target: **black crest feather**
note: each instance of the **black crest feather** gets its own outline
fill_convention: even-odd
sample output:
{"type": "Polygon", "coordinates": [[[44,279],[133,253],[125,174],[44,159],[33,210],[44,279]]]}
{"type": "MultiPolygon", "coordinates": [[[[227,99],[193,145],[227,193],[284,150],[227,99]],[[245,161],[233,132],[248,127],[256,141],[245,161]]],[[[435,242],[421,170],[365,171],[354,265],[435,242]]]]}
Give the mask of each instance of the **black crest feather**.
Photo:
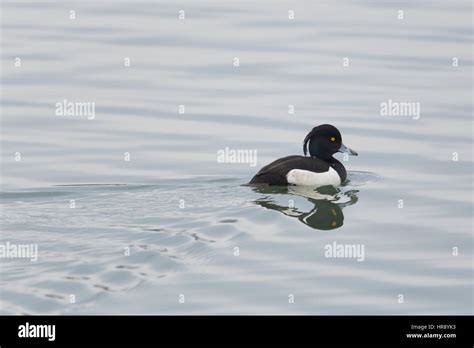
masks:
{"type": "Polygon", "coordinates": [[[314,134],[315,130],[316,127],[315,127],[307,134],[304,140],[303,149],[304,155],[306,156],[309,151],[308,146],[309,145],[308,143],[310,139],[311,139],[314,134]]]}

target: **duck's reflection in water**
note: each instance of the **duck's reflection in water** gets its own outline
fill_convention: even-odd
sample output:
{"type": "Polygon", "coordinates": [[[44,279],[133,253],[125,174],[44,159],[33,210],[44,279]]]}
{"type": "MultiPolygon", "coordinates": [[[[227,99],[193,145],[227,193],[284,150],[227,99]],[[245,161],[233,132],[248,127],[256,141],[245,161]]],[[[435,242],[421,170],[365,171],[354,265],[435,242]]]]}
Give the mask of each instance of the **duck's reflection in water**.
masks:
{"type": "Polygon", "coordinates": [[[290,186],[286,187],[264,186],[252,188],[257,192],[266,195],[253,202],[265,208],[279,211],[288,216],[296,218],[306,225],[314,229],[323,230],[330,230],[338,228],[342,226],[344,222],[344,215],[342,209],[347,206],[355,204],[358,200],[357,194],[358,190],[344,190],[344,188],[324,187],[316,189],[314,187],[302,186],[290,186]],[[302,210],[300,207],[296,207],[294,201],[291,196],[296,196],[305,198],[311,205],[309,209],[302,210]],[[277,201],[275,195],[287,195],[288,198],[284,205],[280,205],[277,201]]]}

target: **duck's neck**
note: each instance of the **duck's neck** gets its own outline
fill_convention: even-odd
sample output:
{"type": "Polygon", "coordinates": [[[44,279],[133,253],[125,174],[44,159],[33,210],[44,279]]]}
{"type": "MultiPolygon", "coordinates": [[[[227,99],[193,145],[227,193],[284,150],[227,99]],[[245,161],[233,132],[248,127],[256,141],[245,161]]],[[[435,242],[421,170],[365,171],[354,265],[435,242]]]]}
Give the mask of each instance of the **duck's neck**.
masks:
{"type": "Polygon", "coordinates": [[[345,168],[343,164],[332,156],[331,156],[328,158],[323,160],[326,162],[338,173],[341,179],[341,183],[345,181],[347,177],[347,173],[345,168]]]}

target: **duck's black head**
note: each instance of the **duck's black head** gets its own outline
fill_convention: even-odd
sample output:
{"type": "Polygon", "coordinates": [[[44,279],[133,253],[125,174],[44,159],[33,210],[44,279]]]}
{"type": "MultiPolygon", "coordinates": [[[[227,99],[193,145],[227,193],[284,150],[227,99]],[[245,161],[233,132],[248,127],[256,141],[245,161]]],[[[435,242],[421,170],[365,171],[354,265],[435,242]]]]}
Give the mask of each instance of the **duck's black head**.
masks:
{"type": "Polygon", "coordinates": [[[323,124],[312,129],[305,138],[303,148],[305,157],[308,151],[310,156],[319,158],[324,160],[326,159],[330,159],[334,153],[339,152],[346,153],[357,156],[357,153],[345,146],[342,142],[342,138],[341,134],[337,128],[328,124],[323,124]]]}

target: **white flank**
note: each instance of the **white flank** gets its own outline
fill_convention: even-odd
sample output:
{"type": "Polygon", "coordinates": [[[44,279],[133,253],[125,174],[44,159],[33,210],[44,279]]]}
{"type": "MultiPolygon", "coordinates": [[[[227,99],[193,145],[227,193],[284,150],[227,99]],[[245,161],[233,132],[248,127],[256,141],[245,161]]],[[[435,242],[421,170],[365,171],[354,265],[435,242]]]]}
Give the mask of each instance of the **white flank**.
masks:
{"type": "Polygon", "coordinates": [[[337,172],[336,172],[331,166],[327,172],[319,173],[303,170],[298,169],[294,169],[288,172],[286,176],[288,183],[296,185],[307,186],[312,186],[319,187],[329,185],[336,186],[340,186],[341,182],[340,178],[337,172]]]}

